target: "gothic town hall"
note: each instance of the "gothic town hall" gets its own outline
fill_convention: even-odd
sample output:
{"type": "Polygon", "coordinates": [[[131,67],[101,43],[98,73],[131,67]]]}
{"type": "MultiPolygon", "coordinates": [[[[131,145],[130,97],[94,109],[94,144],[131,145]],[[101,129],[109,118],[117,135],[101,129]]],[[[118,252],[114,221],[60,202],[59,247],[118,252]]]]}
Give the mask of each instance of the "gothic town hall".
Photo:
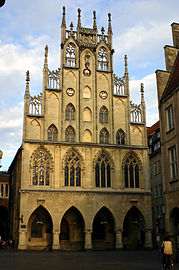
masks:
{"type": "Polygon", "coordinates": [[[10,167],[11,174],[10,209],[10,232],[19,250],[82,250],[127,249],[152,248],[152,229],[150,185],[144,93],[144,85],[140,85],[141,100],[139,105],[133,104],[130,100],[129,80],[127,56],[124,56],[124,76],[119,77],[113,73],[113,58],[111,14],[108,14],[108,29],[106,35],[103,27],[98,34],[95,10],[93,14],[93,25],[92,29],[81,27],[81,10],[78,8],[78,21],[76,31],[72,23],[67,31],[65,8],[63,8],[61,31],[61,54],[60,67],[55,71],[50,71],[48,67],[48,46],[45,47],[43,74],[43,87],[42,92],[35,96],[30,96],[30,71],[26,72],[26,87],[24,99],[23,141],[10,167]]]}

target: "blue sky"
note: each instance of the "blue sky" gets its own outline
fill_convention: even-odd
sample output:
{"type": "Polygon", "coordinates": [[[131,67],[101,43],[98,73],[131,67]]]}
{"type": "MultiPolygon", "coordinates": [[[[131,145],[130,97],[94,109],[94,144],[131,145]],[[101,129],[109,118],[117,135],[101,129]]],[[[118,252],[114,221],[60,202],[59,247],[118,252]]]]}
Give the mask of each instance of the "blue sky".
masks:
{"type": "Polygon", "coordinates": [[[92,27],[93,23],[93,11],[96,9],[98,32],[103,25],[107,32],[108,13],[110,12],[112,16],[113,40],[113,46],[115,51],[114,58],[114,73],[122,78],[124,71],[124,55],[127,54],[130,79],[130,97],[133,102],[139,104],[140,102],[140,83],[144,82],[145,97],[147,112],[147,125],[150,126],[158,120],[157,97],[155,74],[156,69],[165,69],[165,63],[163,47],[167,44],[172,46],[171,22],[178,22],[179,0],[168,1],[164,0],[110,0],[106,1],[96,0],[87,1],[81,0],[77,1],[41,0],[32,1],[16,0],[6,0],[6,4],[0,9],[0,89],[1,96],[0,101],[0,148],[3,152],[2,166],[1,170],[7,170],[18,148],[21,144],[22,138],[23,108],[23,101],[25,86],[25,72],[30,69],[31,80],[30,85],[30,94],[33,95],[42,91],[42,73],[44,53],[44,48],[47,43],[49,47],[49,67],[51,70],[56,69],[60,66],[60,29],[61,23],[62,7],[66,5],[66,20],[68,29],[72,20],[76,28],[77,20],[77,9],[81,7],[82,15],[82,27],[92,27]]]}

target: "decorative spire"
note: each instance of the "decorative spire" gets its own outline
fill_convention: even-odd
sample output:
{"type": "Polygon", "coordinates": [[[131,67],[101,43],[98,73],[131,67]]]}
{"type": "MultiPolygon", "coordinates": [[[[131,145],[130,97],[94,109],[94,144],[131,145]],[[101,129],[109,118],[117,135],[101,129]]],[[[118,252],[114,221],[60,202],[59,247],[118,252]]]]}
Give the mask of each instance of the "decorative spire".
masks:
{"type": "Polygon", "coordinates": [[[103,26],[101,29],[102,37],[103,40],[104,38],[104,34],[105,30],[103,26]]]}
{"type": "Polygon", "coordinates": [[[45,52],[44,65],[44,69],[48,70],[48,45],[46,45],[45,48],[45,52]]]}
{"type": "Polygon", "coordinates": [[[108,13],[108,33],[112,33],[111,19],[111,15],[112,14],[108,13]]]}
{"type": "Polygon", "coordinates": [[[63,6],[63,10],[62,23],[61,27],[65,27],[66,29],[66,24],[65,11],[65,6],[63,6]]]}
{"type": "Polygon", "coordinates": [[[128,67],[127,60],[127,56],[126,54],[124,58],[125,62],[125,76],[129,75],[128,74],[128,67]]]}
{"type": "Polygon", "coordinates": [[[79,7],[78,12],[78,21],[77,28],[81,28],[81,9],[79,7]]]}
{"type": "Polygon", "coordinates": [[[25,99],[27,97],[28,99],[29,95],[29,88],[30,76],[29,69],[26,73],[26,86],[25,95],[25,99]]]}
{"type": "Polygon", "coordinates": [[[96,17],[96,11],[93,11],[93,29],[96,30],[97,30],[96,17]]]}

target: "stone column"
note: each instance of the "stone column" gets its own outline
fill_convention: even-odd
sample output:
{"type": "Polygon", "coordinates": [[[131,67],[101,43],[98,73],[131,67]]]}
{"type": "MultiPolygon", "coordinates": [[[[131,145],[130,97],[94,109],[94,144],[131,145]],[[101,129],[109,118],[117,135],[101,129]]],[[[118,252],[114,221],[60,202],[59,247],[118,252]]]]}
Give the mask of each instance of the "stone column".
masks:
{"type": "Polygon", "coordinates": [[[122,235],[122,230],[121,229],[117,229],[116,232],[116,249],[122,249],[123,248],[122,235]]]}
{"type": "Polygon", "coordinates": [[[52,249],[55,250],[59,250],[60,249],[59,238],[59,231],[55,231],[54,233],[53,231],[53,242],[52,249]]]}
{"type": "Polygon", "coordinates": [[[85,233],[85,250],[91,250],[92,248],[92,230],[88,229],[90,230],[86,230],[85,233]]]}
{"type": "Polygon", "coordinates": [[[147,249],[151,249],[153,247],[152,242],[152,231],[149,229],[145,231],[145,248],[147,249]]]}
{"type": "Polygon", "coordinates": [[[27,246],[26,248],[26,234],[27,232],[25,230],[21,231],[23,230],[19,231],[19,239],[18,250],[26,250],[27,246]]]}

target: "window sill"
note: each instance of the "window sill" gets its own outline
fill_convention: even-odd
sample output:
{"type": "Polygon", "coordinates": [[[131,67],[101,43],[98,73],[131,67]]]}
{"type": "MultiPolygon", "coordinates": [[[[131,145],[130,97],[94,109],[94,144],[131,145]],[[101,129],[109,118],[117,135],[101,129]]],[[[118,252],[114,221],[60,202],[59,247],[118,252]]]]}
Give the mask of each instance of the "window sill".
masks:
{"type": "Polygon", "coordinates": [[[165,132],[167,133],[165,134],[168,134],[174,130],[175,128],[174,127],[169,130],[165,132]]]}
{"type": "Polygon", "coordinates": [[[171,184],[175,183],[179,181],[178,177],[177,179],[172,179],[168,182],[171,184]]]}

